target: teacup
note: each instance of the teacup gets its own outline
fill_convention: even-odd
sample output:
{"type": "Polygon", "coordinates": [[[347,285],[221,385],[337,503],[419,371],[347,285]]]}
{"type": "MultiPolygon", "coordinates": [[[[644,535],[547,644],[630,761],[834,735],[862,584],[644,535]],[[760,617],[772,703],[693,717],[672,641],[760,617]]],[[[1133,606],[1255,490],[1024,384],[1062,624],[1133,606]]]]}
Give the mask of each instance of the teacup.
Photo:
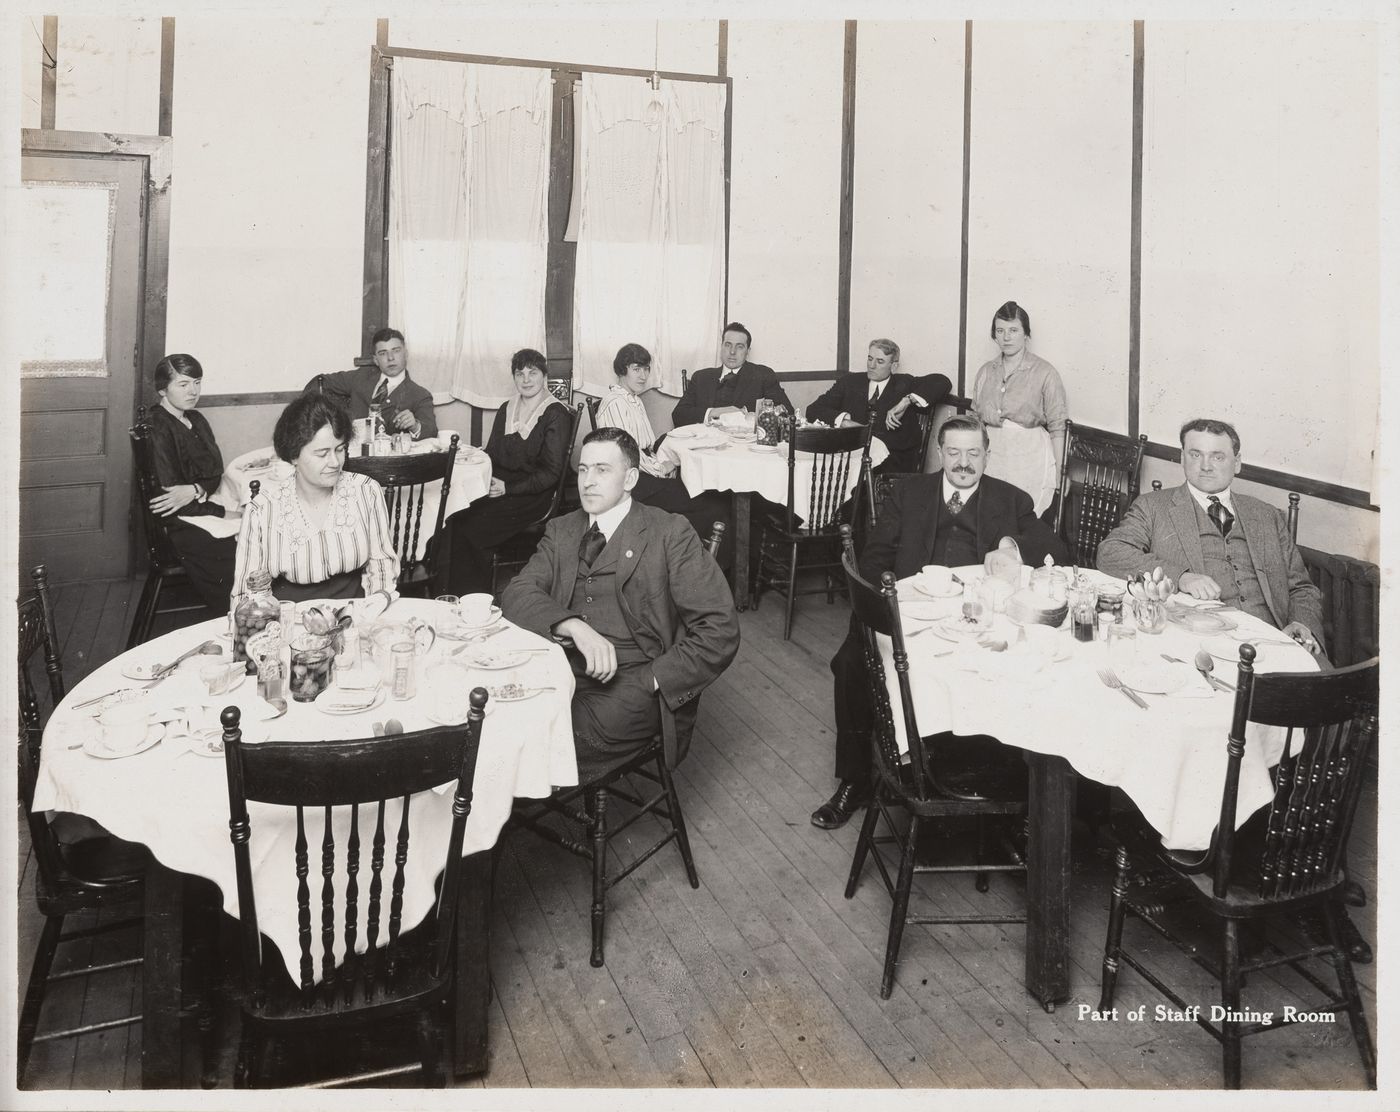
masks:
{"type": "Polygon", "coordinates": [[[112,752],[123,752],[137,748],[145,739],[148,729],[149,711],[144,701],[124,702],[105,708],[98,717],[104,745],[112,752]]]}
{"type": "Polygon", "coordinates": [[[490,619],[493,603],[491,594],[485,593],[475,593],[461,597],[458,606],[458,611],[463,623],[469,626],[482,626],[490,619]]]}
{"type": "Polygon", "coordinates": [[[919,585],[929,593],[935,595],[946,595],[951,593],[952,583],[952,569],[946,566],[938,565],[926,565],[921,568],[919,575],[919,585]]]}

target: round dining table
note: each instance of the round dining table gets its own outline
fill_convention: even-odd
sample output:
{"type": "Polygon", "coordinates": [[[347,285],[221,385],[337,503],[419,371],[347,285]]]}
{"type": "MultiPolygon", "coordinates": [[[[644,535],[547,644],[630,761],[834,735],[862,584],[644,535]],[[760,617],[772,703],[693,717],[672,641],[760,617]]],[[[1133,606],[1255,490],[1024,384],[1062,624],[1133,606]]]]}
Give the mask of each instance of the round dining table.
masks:
{"type": "MultiPolygon", "coordinates": [[[[560,646],[497,618],[482,641],[451,638],[471,636],[449,614],[447,603],[403,598],[392,604],[379,621],[423,620],[440,633],[418,661],[418,696],[401,702],[382,689],[376,704],[356,714],[330,714],[320,706],[355,689],[339,680],[312,704],[288,700],[283,714],[258,696],[252,675],[224,694],[209,695],[202,673],[220,657],[198,656],[136,697],[148,707],[148,749],[108,760],[97,715],[109,693],[143,689],[149,669],[209,640],[218,643],[229,661],[228,619],[215,619],[173,632],[125,652],[79,681],[53,712],[45,729],[33,806],[90,817],[117,837],[146,846],[164,871],[207,878],[219,887],[223,909],[235,918],[239,911],[223,755],[210,739],[223,707],[239,706],[245,741],[280,740],[315,744],[321,739],[370,737],[392,717],[408,732],[443,723],[443,693],[482,686],[492,693],[483,727],[463,850],[464,858],[494,846],[517,797],[546,797],[556,787],[577,784],[570,709],[574,677],[560,646]]],[[[255,895],[260,928],[288,961],[298,953],[294,811],[250,804],[255,895]]],[[[403,895],[403,931],[421,922],[433,906],[435,877],[445,851],[451,820],[451,784],[416,795],[410,805],[413,860],[423,865],[408,874],[403,895]]],[[[168,993],[147,1016],[147,1053],[178,1046],[178,974],[172,1007],[168,993]]],[[[177,914],[148,912],[148,930],[180,931],[177,914]]],[[[372,661],[350,670],[373,679],[372,661]]],[[[170,1084],[163,1067],[151,1073],[170,1084]]],[[[159,978],[149,976],[148,1000],[159,978]]]]}
{"type": "MultiPolygon", "coordinates": [[[[270,445],[243,453],[227,463],[219,490],[213,498],[228,510],[237,510],[248,502],[252,480],[285,479],[292,471],[292,464],[278,458],[270,445]]],[[[483,449],[463,444],[460,439],[443,521],[488,493],[492,475],[491,459],[483,449]]],[[[431,526],[436,523],[442,483],[437,480],[424,485],[421,520],[429,525],[419,534],[417,558],[421,559],[432,535],[431,526]]],[[[454,433],[444,429],[438,436],[413,442],[409,455],[446,450],[454,433]]]]}

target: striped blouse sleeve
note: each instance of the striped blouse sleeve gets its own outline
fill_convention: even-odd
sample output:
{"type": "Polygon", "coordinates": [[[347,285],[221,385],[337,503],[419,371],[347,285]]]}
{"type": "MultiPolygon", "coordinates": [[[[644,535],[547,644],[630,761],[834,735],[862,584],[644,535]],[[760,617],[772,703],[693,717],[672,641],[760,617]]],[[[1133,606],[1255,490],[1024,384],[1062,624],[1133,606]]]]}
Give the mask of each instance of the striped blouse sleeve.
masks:
{"type": "Polygon", "coordinates": [[[231,596],[231,608],[236,605],[245,588],[246,581],[250,572],[269,568],[267,547],[268,537],[267,522],[270,511],[270,498],[264,493],[245,506],[236,549],[235,571],[231,596]]]}
{"type": "Polygon", "coordinates": [[[362,584],[366,598],[377,591],[384,591],[393,603],[399,596],[397,585],[400,569],[400,562],[392,541],[385,500],[380,485],[367,478],[359,487],[359,504],[369,551],[362,573],[362,584]]]}

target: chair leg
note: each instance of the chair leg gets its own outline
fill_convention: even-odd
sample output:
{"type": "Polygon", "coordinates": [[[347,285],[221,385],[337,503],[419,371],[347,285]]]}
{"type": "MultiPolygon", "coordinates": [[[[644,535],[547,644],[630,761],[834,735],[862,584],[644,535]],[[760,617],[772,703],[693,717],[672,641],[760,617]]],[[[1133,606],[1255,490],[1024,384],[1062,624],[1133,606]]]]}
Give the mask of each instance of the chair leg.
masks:
{"type": "Polygon", "coordinates": [[[442,1039],[444,1028],[445,1007],[440,1005],[435,1008],[423,1011],[418,1015],[417,1024],[423,1073],[424,1087],[435,1088],[446,1088],[446,1078],[442,1065],[442,1039]]]}
{"type": "Polygon", "coordinates": [[[253,1087],[257,1079],[257,1066],[259,1037],[248,1019],[245,1015],[242,1019],[239,1046],[233,1080],[235,1088],[244,1089],[253,1087]]]}
{"type": "Polygon", "coordinates": [[[143,643],[148,639],[162,586],[162,579],[156,569],[152,568],[149,572],[140,597],[134,612],[126,648],[129,650],[143,643]]]}
{"type": "MultiPolygon", "coordinates": [[[[768,549],[766,531],[760,535],[758,568],[754,569],[750,588],[749,609],[754,610],[758,609],[764,587],[768,585],[768,549]]],[[[749,560],[749,553],[739,553],[736,543],[734,558],[736,562],[740,559],[749,560]]]]}
{"type": "Polygon", "coordinates": [[[784,629],[784,640],[789,640],[792,626],[796,593],[796,579],[798,559],[798,543],[792,542],[789,558],[785,624],[784,629]]]}
{"type": "Polygon", "coordinates": [[[856,848],[844,895],[847,900],[853,897],[868,854],[872,847],[874,830],[880,814],[878,788],[877,795],[867,806],[856,848]]]}
{"type": "Polygon", "coordinates": [[[891,915],[880,995],[882,999],[889,999],[892,992],[896,964],[905,924],[912,885],[915,849],[920,825],[918,815],[913,815],[902,852],[891,915]]]}
{"type": "Polygon", "coordinates": [[[1227,1017],[1221,1024],[1224,1066],[1224,1083],[1226,1089],[1239,1090],[1241,1083],[1241,1039],[1238,1022],[1228,1017],[1239,1014],[1241,982],[1239,946],[1239,922],[1234,919],[1225,919],[1222,946],[1222,1001],[1227,1017]]]}
{"type": "Polygon", "coordinates": [[[605,916],[607,831],[606,822],[607,791],[603,787],[593,790],[586,805],[592,822],[592,870],[593,874],[591,916],[592,948],[589,962],[594,967],[601,967],[604,963],[604,948],[603,943],[605,916]]]}
{"type": "Polygon", "coordinates": [[[1125,900],[1129,882],[1129,858],[1126,848],[1120,845],[1116,855],[1116,870],[1112,891],[1108,925],[1102,969],[1102,980],[1099,1012],[1106,1012],[1111,1008],[1116,987],[1122,934],[1126,912],[1125,900]]]}
{"type": "Polygon", "coordinates": [[[658,754],[657,765],[663,787],[667,796],[667,804],[688,880],[692,889],[698,889],[699,883],[684,818],[679,803],[672,772],[667,766],[664,755],[658,754]]]}
{"type": "Polygon", "coordinates": [[[1334,948],[1331,957],[1338,979],[1339,986],[1346,1000],[1349,1020],[1370,1088],[1376,1088],[1376,1056],[1375,1047],[1363,1009],[1351,962],[1343,946],[1338,906],[1329,900],[1323,906],[1330,944],[1334,948]]]}
{"type": "Polygon", "coordinates": [[[18,1051],[17,1080],[23,1082],[37,1029],[47,983],[61,935],[64,917],[56,914],[47,918],[35,954],[19,1022],[17,1047],[18,1051]]]}
{"type": "MultiPolygon", "coordinates": [[[[986,844],[986,816],[979,814],[976,818],[977,835],[976,854],[976,864],[980,865],[985,862],[987,849],[986,844]]],[[[978,871],[975,875],[975,888],[980,893],[986,893],[989,889],[989,874],[984,871],[978,871]]]]}

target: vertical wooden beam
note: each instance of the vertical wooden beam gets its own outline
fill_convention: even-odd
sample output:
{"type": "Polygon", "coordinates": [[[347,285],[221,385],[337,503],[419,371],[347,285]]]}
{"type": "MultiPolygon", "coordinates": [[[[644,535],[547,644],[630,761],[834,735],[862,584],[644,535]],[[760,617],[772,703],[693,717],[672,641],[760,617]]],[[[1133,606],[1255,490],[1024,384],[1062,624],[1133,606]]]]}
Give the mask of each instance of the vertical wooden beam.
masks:
{"type": "Polygon", "coordinates": [[[366,216],[362,295],[362,333],[361,356],[372,355],[371,338],[375,330],[385,325],[388,317],[387,230],[389,187],[391,60],[376,46],[371,51],[365,206],[366,216]]]}
{"type": "Polygon", "coordinates": [[[41,105],[40,128],[52,130],[56,127],[56,96],[58,40],[58,17],[46,15],[43,19],[42,48],[44,53],[41,84],[41,105]]]}
{"type": "Polygon", "coordinates": [[[376,22],[376,45],[378,49],[382,51],[387,49],[389,45],[389,19],[378,19],[376,22]]]}
{"type": "Polygon", "coordinates": [[[1142,216],[1142,177],[1145,63],[1144,42],[1144,21],[1136,20],[1133,26],[1133,82],[1130,233],[1129,349],[1128,358],[1128,436],[1136,438],[1140,431],[1140,325],[1142,216]]]}
{"type": "Polygon", "coordinates": [[[158,136],[172,136],[173,90],[173,81],[175,46],[175,19],[170,16],[161,19],[160,67],[158,125],[158,136]]]}
{"type": "Polygon", "coordinates": [[[958,359],[957,394],[966,397],[969,245],[972,88],[973,42],[973,22],[969,19],[965,24],[965,32],[962,179],[958,359]]]}
{"type": "Polygon", "coordinates": [[[154,387],[154,366],[166,354],[169,260],[169,233],[173,168],[173,140],[168,137],[148,141],[152,144],[147,160],[145,249],[142,334],[135,396],[132,406],[132,418],[141,400],[150,397],[154,387]]]}
{"type": "Polygon", "coordinates": [[[728,20],[718,20],[718,38],[717,77],[728,77],[728,20]]]}
{"type": "Polygon", "coordinates": [[[573,314],[577,251],[576,243],[566,241],[573,184],[574,149],[577,137],[574,133],[574,82],[580,78],[580,72],[556,68],[551,74],[552,90],[551,128],[549,158],[548,233],[546,285],[546,352],[550,375],[556,378],[573,377],[573,314]]]}
{"type": "Polygon", "coordinates": [[[724,323],[729,320],[730,219],[731,213],[732,120],[733,81],[728,72],[729,31],[727,20],[719,20],[717,75],[726,78],[726,97],[724,123],[724,250],[723,315],[724,323]]]}
{"type": "Polygon", "coordinates": [[[852,268],[853,213],[853,186],[855,143],[857,20],[846,20],[845,27],[842,109],[842,137],[840,175],[839,258],[838,268],[836,369],[840,372],[848,372],[850,364],[850,311],[852,268]]]}

